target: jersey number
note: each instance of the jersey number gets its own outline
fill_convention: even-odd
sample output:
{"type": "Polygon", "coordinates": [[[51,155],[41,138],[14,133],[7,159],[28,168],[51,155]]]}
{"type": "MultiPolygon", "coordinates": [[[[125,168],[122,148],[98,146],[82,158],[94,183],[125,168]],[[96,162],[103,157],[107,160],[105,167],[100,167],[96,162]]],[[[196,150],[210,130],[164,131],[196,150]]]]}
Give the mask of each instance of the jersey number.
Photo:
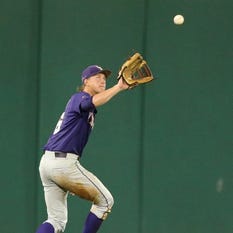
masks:
{"type": "Polygon", "coordinates": [[[59,120],[58,121],[54,131],[53,134],[55,134],[59,132],[64,118],[64,114],[65,114],[63,111],[62,115],[61,115],[59,120]]]}

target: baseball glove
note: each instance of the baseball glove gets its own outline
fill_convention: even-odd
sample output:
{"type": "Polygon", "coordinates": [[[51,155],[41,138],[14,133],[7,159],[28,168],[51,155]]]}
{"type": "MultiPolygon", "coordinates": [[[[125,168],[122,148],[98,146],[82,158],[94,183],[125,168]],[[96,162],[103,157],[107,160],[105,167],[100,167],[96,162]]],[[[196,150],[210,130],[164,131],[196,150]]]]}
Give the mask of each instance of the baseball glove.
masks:
{"type": "Polygon", "coordinates": [[[123,78],[126,83],[131,87],[137,86],[137,85],[149,82],[153,80],[154,78],[150,69],[147,63],[139,53],[136,53],[129,58],[129,59],[124,62],[118,74],[117,80],[118,79],[123,78]]]}

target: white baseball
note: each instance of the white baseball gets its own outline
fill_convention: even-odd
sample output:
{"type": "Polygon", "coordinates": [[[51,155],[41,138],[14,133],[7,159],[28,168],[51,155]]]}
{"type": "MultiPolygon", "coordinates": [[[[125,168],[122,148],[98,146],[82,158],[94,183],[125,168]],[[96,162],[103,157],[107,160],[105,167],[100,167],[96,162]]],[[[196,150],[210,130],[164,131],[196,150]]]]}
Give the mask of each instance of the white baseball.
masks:
{"type": "Polygon", "coordinates": [[[184,17],[181,15],[176,15],[173,19],[174,23],[177,25],[182,25],[184,22],[184,17]]]}

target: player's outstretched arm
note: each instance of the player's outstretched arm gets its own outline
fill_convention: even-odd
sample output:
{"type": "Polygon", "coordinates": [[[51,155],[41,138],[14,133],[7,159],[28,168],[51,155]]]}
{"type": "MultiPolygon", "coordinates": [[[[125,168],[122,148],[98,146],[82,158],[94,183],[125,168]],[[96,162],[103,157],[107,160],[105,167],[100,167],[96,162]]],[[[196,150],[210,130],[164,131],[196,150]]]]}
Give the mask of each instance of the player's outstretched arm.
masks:
{"type": "Polygon", "coordinates": [[[100,93],[94,95],[92,100],[93,104],[97,107],[102,105],[108,102],[112,97],[116,95],[120,92],[129,88],[129,85],[121,78],[120,78],[117,84],[110,88],[100,93]]]}

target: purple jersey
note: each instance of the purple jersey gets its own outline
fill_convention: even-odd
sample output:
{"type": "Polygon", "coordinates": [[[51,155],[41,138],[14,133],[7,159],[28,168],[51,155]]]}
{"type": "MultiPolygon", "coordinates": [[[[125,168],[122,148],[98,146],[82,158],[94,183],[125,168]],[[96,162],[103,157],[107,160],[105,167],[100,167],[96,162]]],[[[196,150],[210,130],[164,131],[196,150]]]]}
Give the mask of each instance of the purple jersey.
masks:
{"type": "Polygon", "coordinates": [[[53,133],[50,137],[47,143],[44,147],[44,150],[52,151],[56,151],[76,154],[80,156],[82,155],[82,152],[88,140],[91,131],[94,125],[94,121],[95,115],[97,111],[92,101],[92,96],[85,92],[78,92],[73,95],[70,99],[66,106],[65,111],[61,116],[53,133]]]}

